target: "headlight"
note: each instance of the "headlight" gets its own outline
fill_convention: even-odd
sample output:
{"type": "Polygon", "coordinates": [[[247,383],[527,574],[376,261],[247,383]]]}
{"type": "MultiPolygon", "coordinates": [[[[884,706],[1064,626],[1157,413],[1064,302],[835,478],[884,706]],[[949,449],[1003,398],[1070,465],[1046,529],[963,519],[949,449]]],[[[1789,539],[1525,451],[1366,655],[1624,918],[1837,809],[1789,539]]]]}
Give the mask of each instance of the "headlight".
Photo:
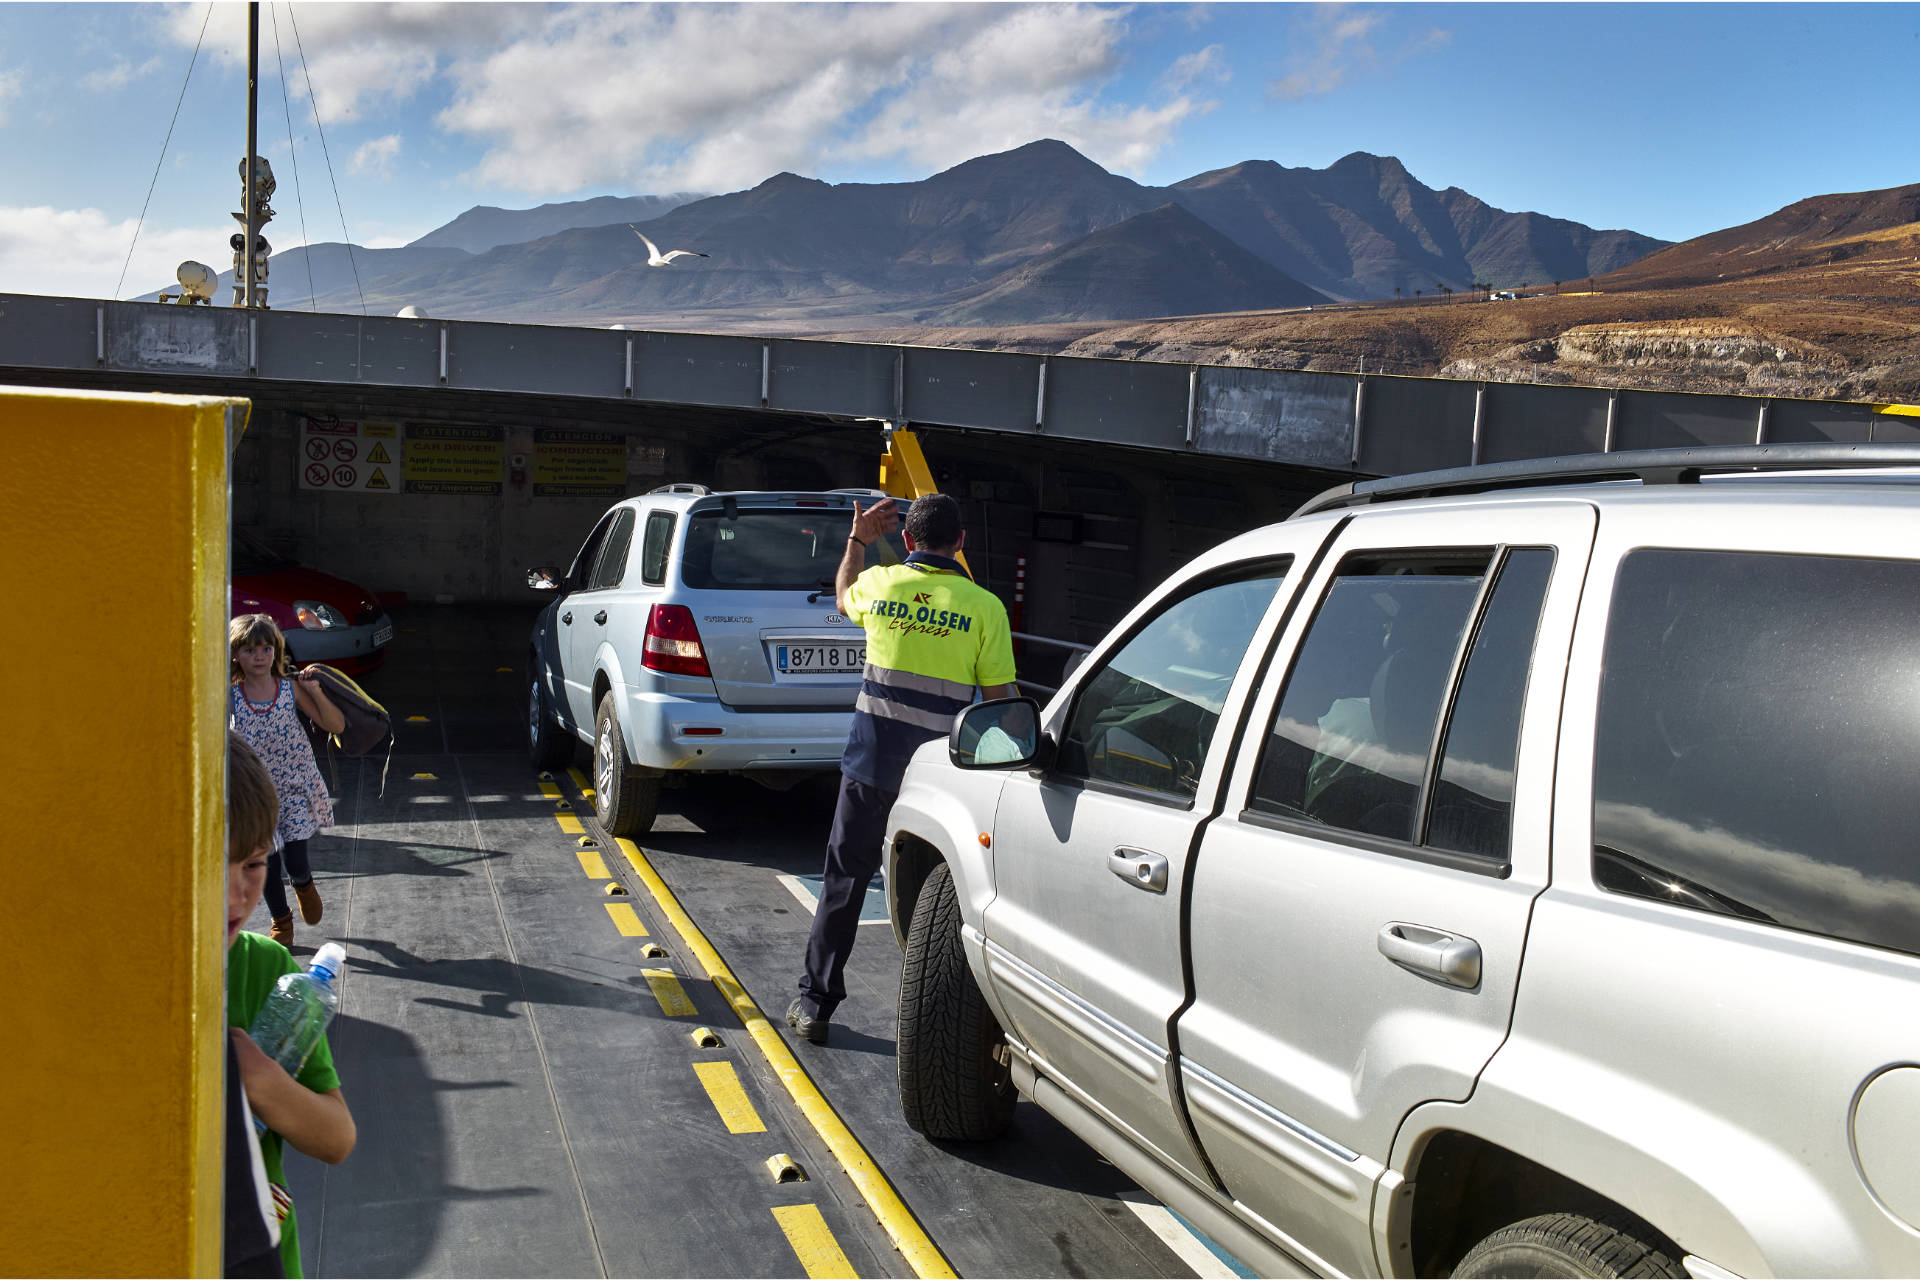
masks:
{"type": "Polygon", "coordinates": [[[348,626],[347,618],[332,606],[318,601],[295,601],[293,607],[296,616],[303,629],[320,630],[348,626]]]}

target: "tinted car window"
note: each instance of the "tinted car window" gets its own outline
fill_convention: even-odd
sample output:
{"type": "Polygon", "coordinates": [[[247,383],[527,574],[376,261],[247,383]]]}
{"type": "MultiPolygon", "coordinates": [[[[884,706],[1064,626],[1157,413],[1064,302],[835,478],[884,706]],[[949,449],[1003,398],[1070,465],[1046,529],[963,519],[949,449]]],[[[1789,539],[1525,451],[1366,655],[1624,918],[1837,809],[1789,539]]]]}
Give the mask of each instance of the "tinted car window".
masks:
{"type": "Polygon", "coordinates": [[[624,575],[635,521],[633,509],[623,508],[616,513],[588,585],[589,590],[618,587],[624,575]]]}
{"type": "MultiPolygon", "coordinates": [[[[851,527],[852,512],[844,508],[741,510],[731,517],[722,510],[698,510],[690,515],[683,553],[681,578],[688,587],[705,589],[810,591],[823,588],[830,594],[851,527]]],[[[874,542],[865,553],[868,566],[896,561],[904,555],[896,534],[874,542]]]]}
{"type": "Polygon", "coordinates": [[[644,583],[657,586],[664,584],[667,559],[674,522],[674,516],[668,512],[653,512],[648,515],[643,536],[641,575],[644,583]]]}
{"type": "Polygon", "coordinates": [[[1349,556],[1339,568],[1300,647],[1272,725],[1249,805],[1253,810],[1405,842],[1415,839],[1419,795],[1453,666],[1480,595],[1492,552],[1477,550],[1460,553],[1349,556]]]}
{"type": "Polygon", "coordinates": [[[601,519],[583,543],[568,572],[567,581],[570,590],[580,590],[584,589],[608,533],[614,524],[617,513],[610,513],[601,519]]]}
{"type": "Polygon", "coordinates": [[[1500,859],[1508,857],[1514,776],[1523,703],[1541,611],[1555,556],[1547,549],[1510,550],[1502,562],[1486,611],[1473,639],[1446,730],[1424,843],[1436,848],[1500,859]]]}
{"type": "Polygon", "coordinates": [[[1285,562],[1247,568],[1174,601],[1137,631],[1080,690],[1063,733],[1057,768],[1065,774],[1157,792],[1183,801],[1192,796],[1228,691],[1262,618],[1287,570],[1285,562]]]}
{"type": "Polygon", "coordinates": [[[1920,955],[1920,791],[1912,777],[1920,748],[1920,564],[1862,559],[1646,549],[1626,556],[1615,588],[1606,642],[1595,749],[1594,878],[1606,890],[1920,955]]]}

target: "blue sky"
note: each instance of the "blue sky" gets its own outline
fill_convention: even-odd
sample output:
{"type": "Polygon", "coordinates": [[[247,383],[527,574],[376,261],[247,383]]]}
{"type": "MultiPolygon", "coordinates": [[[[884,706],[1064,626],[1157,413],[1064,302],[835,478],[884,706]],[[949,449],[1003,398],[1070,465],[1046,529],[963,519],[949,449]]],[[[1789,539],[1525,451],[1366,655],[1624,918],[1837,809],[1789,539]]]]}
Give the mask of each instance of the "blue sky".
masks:
{"type": "MultiPolygon", "coordinates": [[[[1754,219],[1805,196],[1920,182],[1920,103],[1901,78],[1920,58],[1920,4],[951,4],[757,5],[276,3],[262,6],[260,138],[278,179],[274,247],[343,238],[379,247],[407,243],[477,203],[516,207],[603,194],[738,190],[785,169],[832,182],[909,180],[1041,137],[1059,137],[1111,170],[1157,185],[1252,158],[1320,168],[1355,150],[1397,156],[1430,187],[1459,186],[1495,205],[1679,240],[1754,219]]],[[[181,107],[119,297],[157,288],[184,256],[227,268],[245,140],[245,5],[191,4],[0,4],[0,290],[114,297],[177,99],[181,107]],[[183,100],[180,88],[204,20],[206,35],[183,100]]]]}

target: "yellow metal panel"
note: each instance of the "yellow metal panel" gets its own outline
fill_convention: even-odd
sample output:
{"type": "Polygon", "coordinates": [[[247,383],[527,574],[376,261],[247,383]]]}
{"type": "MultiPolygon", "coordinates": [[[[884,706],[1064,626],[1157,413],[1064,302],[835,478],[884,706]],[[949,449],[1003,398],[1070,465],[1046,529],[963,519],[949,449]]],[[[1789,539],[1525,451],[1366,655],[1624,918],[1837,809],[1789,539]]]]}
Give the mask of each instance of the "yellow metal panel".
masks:
{"type": "Polygon", "coordinates": [[[0,542],[16,575],[46,582],[80,565],[105,593],[7,629],[9,735],[0,736],[0,936],[6,939],[9,1049],[0,1056],[0,1097],[8,1101],[6,1194],[0,1200],[5,1271],[21,1275],[217,1276],[220,1271],[224,1065],[226,624],[228,616],[228,457],[247,414],[244,400],[0,387],[0,425],[8,455],[0,474],[0,542]],[[57,849],[54,833],[84,832],[83,855],[57,849]],[[118,885],[102,907],[87,907],[102,876],[118,885]]]}
{"type": "Polygon", "coordinates": [[[812,1204],[773,1207],[772,1212],[789,1241],[807,1275],[811,1278],[855,1278],[857,1274],[837,1243],[817,1206],[812,1204]]]}
{"type": "Polygon", "coordinates": [[[694,1069],[729,1132],[734,1134],[766,1132],[766,1127],[745,1091],[733,1063],[722,1060],[695,1062],[694,1069]]]}

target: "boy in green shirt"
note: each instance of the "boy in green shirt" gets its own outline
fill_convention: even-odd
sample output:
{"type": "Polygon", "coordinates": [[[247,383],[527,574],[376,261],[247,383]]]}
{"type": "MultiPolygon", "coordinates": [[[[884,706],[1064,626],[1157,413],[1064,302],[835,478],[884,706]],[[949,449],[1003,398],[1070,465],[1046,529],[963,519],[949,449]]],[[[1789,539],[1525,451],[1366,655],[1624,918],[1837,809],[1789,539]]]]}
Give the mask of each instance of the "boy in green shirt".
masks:
{"type": "Polygon", "coordinates": [[[246,1033],[280,976],[302,970],[283,946],[266,937],[240,930],[261,899],[278,805],[270,775],[254,753],[230,734],[229,813],[227,1017],[243,1088],[252,1111],[270,1128],[260,1141],[262,1159],[280,1221],[280,1255],[286,1277],[302,1277],[295,1213],[282,1168],[283,1144],[330,1164],[338,1164],[352,1151],[358,1136],[323,1036],[296,1079],[256,1046],[246,1033]]]}

